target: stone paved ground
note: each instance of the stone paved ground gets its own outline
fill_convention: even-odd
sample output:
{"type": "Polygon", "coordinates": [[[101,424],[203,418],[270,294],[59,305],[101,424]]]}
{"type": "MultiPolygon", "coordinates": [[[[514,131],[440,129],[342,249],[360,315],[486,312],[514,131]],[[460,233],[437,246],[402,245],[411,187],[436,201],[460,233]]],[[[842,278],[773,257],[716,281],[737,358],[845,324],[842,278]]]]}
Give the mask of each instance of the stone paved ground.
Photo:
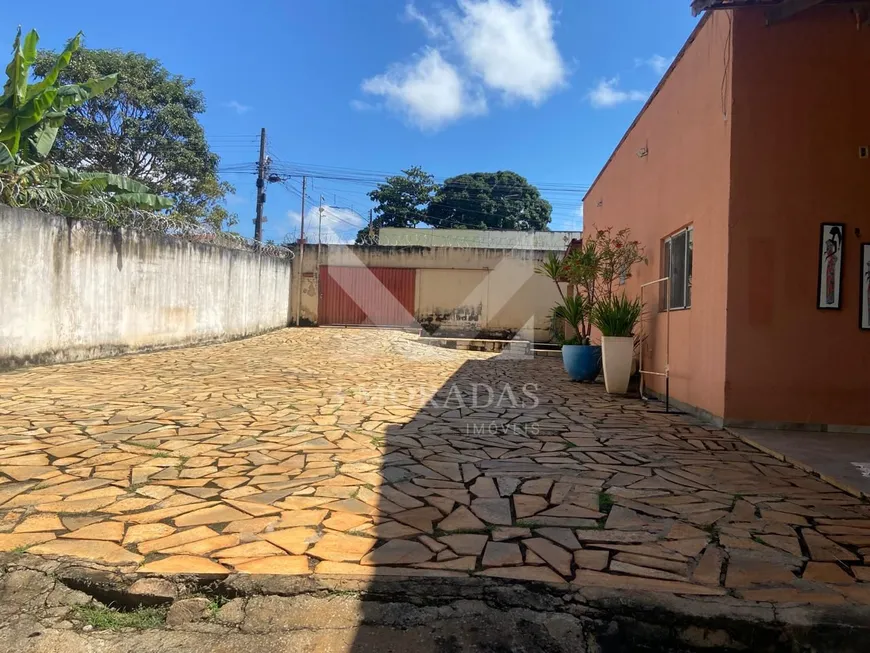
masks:
{"type": "Polygon", "coordinates": [[[641,401],[608,397],[601,387],[568,383],[557,359],[517,360],[489,354],[441,350],[421,345],[410,335],[387,331],[311,329],[282,331],[234,343],[0,374],[0,551],[22,551],[47,557],[77,557],[147,574],[226,574],[230,572],[362,576],[482,576],[569,585],[733,597],[754,601],[870,604],[870,505],[748,446],[728,433],[687,419],[653,413],[641,401]]]}

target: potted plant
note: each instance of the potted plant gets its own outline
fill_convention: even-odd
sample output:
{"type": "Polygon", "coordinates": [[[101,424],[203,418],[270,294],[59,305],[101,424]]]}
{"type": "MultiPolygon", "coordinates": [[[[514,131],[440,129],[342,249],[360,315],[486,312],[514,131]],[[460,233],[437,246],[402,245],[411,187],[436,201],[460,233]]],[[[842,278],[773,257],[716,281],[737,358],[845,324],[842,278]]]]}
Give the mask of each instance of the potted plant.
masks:
{"type": "Polygon", "coordinates": [[[554,334],[562,345],[563,365],[570,378],[575,381],[594,381],[600,372],[601,362],[601,348],[590,344],[591,323],[589,319],[590,310],[594,301],[594,270],[590,269],[590,247],[586,245],[579,248],[585,252],[585,257],[577,252],[571,252],[561,258],[554,253],[549,253],[547,257],[538,267],[536,271],[554,281],[562,301],[551,310],[551,318],[554,334]],[[575,333],[567,338],[558,327],[559,323],[566,323],[575,333]],[[577,295],[566,295],[559,283],[565,283],[577,289],[577,295]],[[582,281],[592,281],[587,285],[581,286],[582,281]]]}
{"type": "Polygon", "coordinates": [[[557,318],[559,313],[564,315],[563,319],[575,330],[575,337],[563,341],[563,361],[572,380],[594,381],[599,372],[602,356],[601,347],[591,344],[592,326],[591,316],[598,301],[613,298],[613,285],[630,277],[630,270],[633,264],[647,261],[637,240],[631,240],[629,228],[614,233],[612,228],[594,229],[594,234],[581,242],[579,246],[570,250],[561,258],[552,253],[538,266],[537,272],[554,281],[562,301],[553,311],[552,317],[557,318]],[[567,295],[562,290],[561,283],[576,289],[578,300],[569,308],[567,295]]]}
{"type": "Polygon", "coordinates": [[[601,347],[589,345],[588,337],[581,336],[588,321],[588,310],[585,298],[580,295],[563,297],[563,302],[555,306],[552,311],[552,319],[560,321],[565,321],[578,335],[562,340],[562,356],[564,368],[572,380],[579,381],[594,381],[600,372],[601,364],[601,347]]]}
{"type": "Polygon", "coordinates": [[[643,306],[639,299],[630,300],[623,294],[598,301],[592,311],[591,320],[602,335],[602,357],[606,389],[608,393],[622,394],[626,392],[631,374],[635,345],[633,331],[641,316],[643,306]]]}

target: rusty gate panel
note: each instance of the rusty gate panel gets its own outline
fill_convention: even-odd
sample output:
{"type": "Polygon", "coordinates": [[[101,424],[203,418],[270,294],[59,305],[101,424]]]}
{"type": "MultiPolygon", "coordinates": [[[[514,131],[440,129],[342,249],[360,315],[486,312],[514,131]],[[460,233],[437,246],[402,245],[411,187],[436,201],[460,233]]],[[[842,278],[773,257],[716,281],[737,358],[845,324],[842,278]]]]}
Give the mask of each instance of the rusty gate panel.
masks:
{"type": "Polygon", "coordinates": [[[318,321],[320,325],[365,325],[388,326],[411,326],[416,323],[414,316],[416,270],[412,268],[357,267],[343,266],[320,266],[318,321]]]}

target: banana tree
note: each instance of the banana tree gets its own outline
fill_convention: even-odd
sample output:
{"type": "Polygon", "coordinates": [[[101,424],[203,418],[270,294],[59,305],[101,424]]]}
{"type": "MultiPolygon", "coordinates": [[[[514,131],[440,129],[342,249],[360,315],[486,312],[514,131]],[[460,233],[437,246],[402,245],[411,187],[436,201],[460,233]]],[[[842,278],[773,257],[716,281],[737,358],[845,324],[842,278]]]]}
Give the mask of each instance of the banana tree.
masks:
{"type": "Polygon", "coordinates": [[[57,85],[59,75],[69,64],[74,53],[81,48],[81,32],[72,38],[44,78],[36,83],[30,84],[30,70],[36,58],[39,37],[34,29],[23,38],[20,26],[13,45],[13,57],[6,69],[7,79],[0,97],[0,173],[17,180],[23,180],[26,187],[43,187],[74,195],[89,193],[104,194],[107,201],[129,207],[149,209],[165,209],[172,206],[171,200],[150,193],[147,186],[126,178],[106,173],[83,173],[51,164],[47,160],[69,109],[103,93],[117,83],[117,73],[92,79],[83,84],[57,85]]]}

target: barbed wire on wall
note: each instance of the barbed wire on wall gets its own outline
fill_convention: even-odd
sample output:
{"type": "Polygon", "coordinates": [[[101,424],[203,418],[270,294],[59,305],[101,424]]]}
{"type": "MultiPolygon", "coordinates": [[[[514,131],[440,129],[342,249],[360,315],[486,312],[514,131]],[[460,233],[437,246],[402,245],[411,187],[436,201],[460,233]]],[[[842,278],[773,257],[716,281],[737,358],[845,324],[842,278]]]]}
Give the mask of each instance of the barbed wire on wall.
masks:
{"type": "Polygon", "coordinates": [[[15,208],[24,208],[63,217],[103,223],[110,227],[132,229],[140,232],[161,234],[193,242],[209,244],[231,249],[250,251],[283,258],[294,258],[293,252],[286,247],[258,242],[235,233],[219,231],[208,225],[187,221],[172,213],[159,213],[113,203],[104,197],[92,195],[72,195],[55,189],[27,186],[21,182],[0,177],[0,203],[15,208]]]}

